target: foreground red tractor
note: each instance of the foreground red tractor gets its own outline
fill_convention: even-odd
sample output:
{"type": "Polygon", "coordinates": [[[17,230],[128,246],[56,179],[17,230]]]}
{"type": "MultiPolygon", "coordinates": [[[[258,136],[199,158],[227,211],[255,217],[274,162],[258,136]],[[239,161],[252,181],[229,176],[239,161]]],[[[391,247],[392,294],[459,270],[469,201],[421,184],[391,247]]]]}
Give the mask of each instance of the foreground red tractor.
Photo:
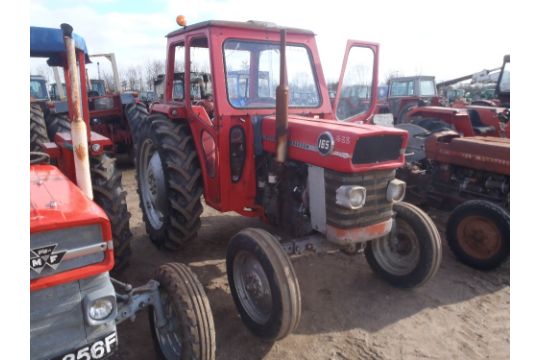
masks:
{"type": "Polygon", "coordinates": [[[411,139],[407,150],[408,160],[406,166],[398,171],[398,177],[408,183],[408,199],[420,205],[431,206],[452,211],[446,226],[446,237],[450,247],[458,259],[468,265],[478,269],[491,270],[507,260],[510,250],[510,140],[496,137],[480,136],[464,137],[452,130],[437,130],[432,132],[413,124],[398,124],[397,127],[408,130],[411,139]]]}
{"type": "Polygon", "coordinates": [[[201,224],[202,194],[206,204],[220,211],[234,211],[247,217],[256,217],[279,228],[279,237],[261,229],[250,228],[241,231],[230,239],[226,257],[228,280],[236,306],[246,326],[256,335],[271,340],[281,339],[293,331],[299,323],[301,304],[300,288],[293,266],[287,255],[336,248],[354,254],[363,249],[369,264],[376,273],[397,287],[410,288],[422,285],[436,274],[441,258],[441,246],[438,232],[430,218],[417,207],[401,201],[405,193],[405,183],[394,178],[396,170],[403,165],[407,136],[406,131],[370,125],[356,125],[347,122],[362,121],[374,114],[377,87],[378,44],[348,41],[334,110],[331,105],[313,33],[307,30],[280,27],[271,23],[253,22],[207,21],[182,28],[168,35],[166,85],[164,101],[152,105],[150,116],[142,121],[138,135],[136,165],[141,207],[146,228],[152,242],[161,249],[178,250],[196,238],[201,224]],[[174,69],[189,73],[202,70],[208,73],[205,91],[192,95],[192,79],[184,79],[183,93],[174,95],[174,69]],[[365,92],[361,100],[354,96],[356,90],[365,92]]]}
{"type": "Polygon", "coordinates": [[[213,318],[203,287],[187,266],[176,263],[163,264],[157,271],[155,278],[136,288],[111,278],[109,272],[115,264],[116,236],[118,230],[129,233],[128,216],[120,225],[108,213],[116,214],[117,208],[125,207],[125,195],[120,186],[112,189],[103,188],[102,179],[120,177],[113,167],[96,169],[98,176],[89,173],[88,144],[96,153],[95,136],[90,136],[90,144],[86,142],[87,109],[79,99],[79,90],[85,94],[85,83],[78,78],[83,76],[85,60],[85,44],[82,38],[72,33],[72,27],[62,23],[62,29],[31,28],[31,54],[47,57],[65,67],[69,113],[73,125],[70,133],[56,135],[57,139],[63,139],[62,147],[49,143],[42,144],[47,152],[31,152],[30,179],[30,321],[30,350],[32,360],[57,359],[67,360],[84,359],[104,359],[113,353],[118,346],[117,324],[129,319],[133,320],[139,311],[147,307],[157,356],[166,359],[215,359],[215,347],[213,318]],[[66,172],[73,168],[60,168],[47,164],[51,159],[62,165],[73,164],[76,175],[66,172]],[[91,200],[94,188],[96,199],[103,201],[101,207],[91,200]],[[91,186],[95,179],[102,187],[96,189],[91,186]]]}

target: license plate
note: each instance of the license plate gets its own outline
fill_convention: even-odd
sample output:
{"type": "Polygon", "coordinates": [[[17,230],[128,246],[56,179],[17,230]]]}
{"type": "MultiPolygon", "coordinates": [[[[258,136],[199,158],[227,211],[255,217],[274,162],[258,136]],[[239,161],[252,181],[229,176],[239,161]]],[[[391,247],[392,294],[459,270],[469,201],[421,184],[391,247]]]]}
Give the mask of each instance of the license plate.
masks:
{"type": "Polygon", "coordinates": [[[66,354],[61,356],[56,357],[51,360],[87,360],[102,359],[106,357],[115,351],[118,345],[116,332],[114,332],[97,341],[66,354]]]}

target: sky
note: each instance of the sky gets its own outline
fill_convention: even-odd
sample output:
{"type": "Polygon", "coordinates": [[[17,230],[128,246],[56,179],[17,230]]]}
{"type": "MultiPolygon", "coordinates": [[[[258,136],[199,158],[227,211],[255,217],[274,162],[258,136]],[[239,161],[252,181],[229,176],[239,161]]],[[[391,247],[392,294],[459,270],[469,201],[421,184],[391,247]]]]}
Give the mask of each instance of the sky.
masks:
{"type": "MultiPolygon", "coordinates": [[[[90,53],[104,53],[114,52],[121,70],[131,66],[143,65],[149,60],[165,58],[166,34],[178,28],[175,21],[176,15],[184,14],[189,24],[212,19],[242,21],[252,20],[269,21],[281,25],[308,29],[315,32],[324,73],[328,82],[339,76],[347,38],[380,43],[379,78],[381,83],[389,74],[396,72],[403,76],[422,74],[435,76],[438,81],[446,80],[500,66],[504,55],[510,52],[510,32],[496,30],[505,7],[505,1],[363,1],[287,1],[277,0],[258,3],[253,0],[204,0],[190,1],[156,0],[138,1],[116,0],[83,0],[79,1],[51,0],[30,0],[30,26],[58,27],[62,22],[70,23],[78,34],[84,37],[90,53]]],[[[97,77],[97,66],[89,66],[90,76],[97,77]]],[[[37,62],[31,61],[31,68],[35,69],[37,62]]],[[[103,59],[100,66],[110,66],[103,59]]]]}

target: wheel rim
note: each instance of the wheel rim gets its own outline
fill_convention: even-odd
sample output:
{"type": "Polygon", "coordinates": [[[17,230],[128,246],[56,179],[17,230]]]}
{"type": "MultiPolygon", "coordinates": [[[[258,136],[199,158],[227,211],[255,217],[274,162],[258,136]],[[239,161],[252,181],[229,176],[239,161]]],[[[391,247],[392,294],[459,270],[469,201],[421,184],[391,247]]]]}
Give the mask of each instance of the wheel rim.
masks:
{"type": "Polygon", "coordinates": [[[469,216],[461,221],[457,228],[457,239],[460,246],[468,255],[480,259],[486,260],[498,253],[502,245],[502,237],[497,226],[492,220],[479,216],[469,216]]]}
{"type": "Polygon", "coordinates": [[[393,275],[402,276],[411,273],[418,265],[420,258],[420,245],[418,237],[412,227],[407,223],[397,218],[396,224],[389,235],[379,239],[373,240],[371,246],[375,258],[380,266],[387,272],[393,275]]]}
{"type": "Polygon", "coordinates": [[[153,312],[154,330],[161,350],[166,359],[180,359],[182,352],[182,344],[181,327],[178,321],[178,316],[173,306],[171,301],[169,301],[169,296],[166,292],[160,291],[160,297],[166,322],[163,327],[159,328],[155,312],[153,312]]]}
{"type": "Polygon", "coordinates": [[[166,188],[165,177],[161,160],[159,154],[151,140],[147,139],[141,146],[142,159],[141,157],[141,170],[139,174],[139,178],[141,186],[141,192],[143,205],[147,216],[153,228],[158,229],[162,227],[166,205],[166,188]]]}
{"type": "Polygon", "coordinates": [[[245,251],[241,251],[236,256],[233,263],[233,273],[234,285],[243,309],[253,321],[259,324],[263,324],[267,322],[271,315],[272,309],[272,294],[268,279],[261,264],[253,254],[245,251]]]}

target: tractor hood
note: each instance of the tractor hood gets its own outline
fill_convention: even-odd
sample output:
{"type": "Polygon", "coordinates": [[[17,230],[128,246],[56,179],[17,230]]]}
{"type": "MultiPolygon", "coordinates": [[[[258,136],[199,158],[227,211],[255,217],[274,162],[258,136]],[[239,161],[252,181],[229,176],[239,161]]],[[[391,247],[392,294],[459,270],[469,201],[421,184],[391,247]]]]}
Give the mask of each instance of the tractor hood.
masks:
{"type": "MultiPolygon", "coordinates": [[[[402,130],[374,125],[363,125],[299,116],[288,116],[288,159],[294,160],[329,169],[342,172],[357,172],[400,168],[404,162],[404,155],[409,133],[402,130]]],[[[275,152],[275,116],[270,116],[262,119],[261,130],[263,149],[268,152],[275,152]]]]}
{"type": "Polygon", "coordinates": [[[34,165],[30,167],[30,223],[31,233],[42,231],[55,230],[70,227],[93,224],[102,224],[102,228],[109,228],[103,224],[108,223],[108,218],[101,208],[85,196],[79,188],[74,184],[54,166],[46,165],[34,165]]]}

